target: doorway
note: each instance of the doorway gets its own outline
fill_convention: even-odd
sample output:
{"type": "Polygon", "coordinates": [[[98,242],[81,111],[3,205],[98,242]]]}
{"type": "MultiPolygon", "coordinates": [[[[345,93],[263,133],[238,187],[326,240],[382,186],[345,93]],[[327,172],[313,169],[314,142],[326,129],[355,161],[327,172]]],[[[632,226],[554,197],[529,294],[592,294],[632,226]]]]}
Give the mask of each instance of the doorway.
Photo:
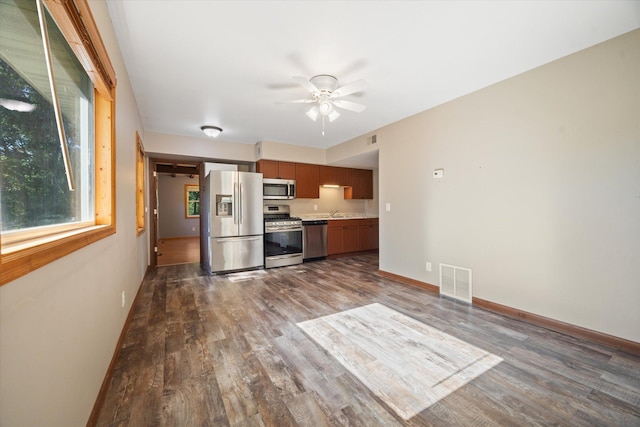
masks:
{"type": "Polygon", "coordinates": [[[150,263],[150,267],[189,263],[197,263],[201,261],[201,252],[200,241],[202,221],[200,214],[199,187],[201,178],[200,173],[202,169],[201,163],[192,163],[172,160],[149,158],[150,180],[150,263]]]}

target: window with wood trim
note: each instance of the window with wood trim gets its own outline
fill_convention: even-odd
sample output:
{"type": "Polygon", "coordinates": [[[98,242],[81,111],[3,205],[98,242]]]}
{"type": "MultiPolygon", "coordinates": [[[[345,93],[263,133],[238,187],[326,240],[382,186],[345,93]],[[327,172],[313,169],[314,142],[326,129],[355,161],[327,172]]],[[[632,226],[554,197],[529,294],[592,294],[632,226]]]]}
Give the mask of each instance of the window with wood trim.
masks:
{"type": "Polygon", "coordinates": [[[2,128],[0,150],[0,286],[115,232],[115,154],[114,150],[115,90],[115,76],[86,0],[65,1],[51,0],[0,0],[0,124],[2,128]]]}
{"type": "Polygon", "coordinates": [[[145,231],[145,218],[146,214],[145,203],[145,154],[142,140],[136,131],[136,231],[137,237],[145,231]]]}
{"type": "Polygon", "coordinates": [[[190,185],[188,184],[184,186],[185,188],[185,218],[196,218],[200,216],[200,191],[198,185],[190,185]]]}

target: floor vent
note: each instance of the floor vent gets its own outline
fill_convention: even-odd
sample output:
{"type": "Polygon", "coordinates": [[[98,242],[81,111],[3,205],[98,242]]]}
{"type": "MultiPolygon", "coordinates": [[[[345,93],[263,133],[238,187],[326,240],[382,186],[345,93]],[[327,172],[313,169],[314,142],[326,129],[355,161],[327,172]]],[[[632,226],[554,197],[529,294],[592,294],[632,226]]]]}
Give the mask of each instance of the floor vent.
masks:
{"type": "Polygon", "coordinates": [[[472,273],[471,269],[445,264],[440,264],[440,293],[443,295],[448,296],[470,303],[472,302],[472,273]]]}

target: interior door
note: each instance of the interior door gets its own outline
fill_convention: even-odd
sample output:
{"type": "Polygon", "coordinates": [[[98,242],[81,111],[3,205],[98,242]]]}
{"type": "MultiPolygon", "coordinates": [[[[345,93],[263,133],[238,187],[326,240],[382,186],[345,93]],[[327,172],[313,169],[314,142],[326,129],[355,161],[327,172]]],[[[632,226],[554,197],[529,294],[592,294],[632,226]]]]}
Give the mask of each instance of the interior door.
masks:
{"type": "Polygon", "coordinates": [[[204,173],[205,171],[204,163],[198,164],[200,191],[200,262],[202,270],[207,272],[209,274],[211,273],[211,269],[209,257],[209,218],[211,213],[210,192],[209,183],[204,173]]]}
{"type": "Polygon", "coordinates": [[[149,214],[150,222],[150,254],[149,261],[150,267],[156,267],[158,264],[158,178],[156,170],[156,162],[152,159],[149,160],[149,177],[150,187],[149,202],[151,210],[149,214]]]}

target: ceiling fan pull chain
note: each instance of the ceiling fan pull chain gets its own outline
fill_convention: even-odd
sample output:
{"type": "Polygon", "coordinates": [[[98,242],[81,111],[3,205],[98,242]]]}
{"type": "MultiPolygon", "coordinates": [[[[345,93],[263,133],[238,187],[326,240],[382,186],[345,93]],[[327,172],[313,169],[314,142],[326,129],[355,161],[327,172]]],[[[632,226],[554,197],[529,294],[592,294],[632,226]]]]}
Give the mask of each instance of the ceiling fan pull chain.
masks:
{"type": "Polygon", "coordinates": [[[325,117],[323,114],[322,119],[322,136],[326,135],[325,134],[325,129],[324,131],[325,123],[325,117]]]}

